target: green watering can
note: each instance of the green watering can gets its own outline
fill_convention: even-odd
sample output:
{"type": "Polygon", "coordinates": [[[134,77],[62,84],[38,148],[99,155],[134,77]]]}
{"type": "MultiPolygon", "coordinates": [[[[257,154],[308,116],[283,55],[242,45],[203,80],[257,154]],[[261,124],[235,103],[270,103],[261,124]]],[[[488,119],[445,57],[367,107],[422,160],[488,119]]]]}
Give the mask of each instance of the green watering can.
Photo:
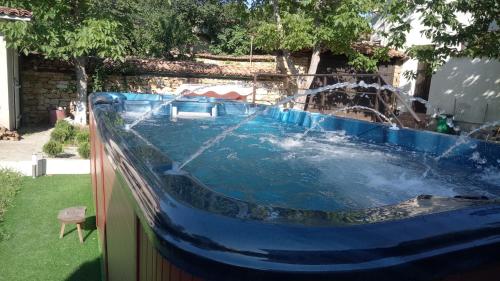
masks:
{"type": "Polygon", "coordinates": [[[454,128],[453,119],[453,115],[445,114],[440,114],[437,118],[437,124],[436,131],[440,133],[443,133],[450,134],[454,133],[453,126],[454,128]]]}

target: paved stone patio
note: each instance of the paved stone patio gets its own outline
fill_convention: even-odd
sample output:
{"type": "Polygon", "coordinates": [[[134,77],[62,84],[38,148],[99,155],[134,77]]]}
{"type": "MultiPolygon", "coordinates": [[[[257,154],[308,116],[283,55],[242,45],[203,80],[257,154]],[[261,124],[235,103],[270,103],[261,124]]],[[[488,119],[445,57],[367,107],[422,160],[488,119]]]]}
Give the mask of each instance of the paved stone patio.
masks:
{"type": "Polygon", "coordinates": [[[42,147],[50,138],[51,128],[34,128],[32,129],[27,129],[23,134],[23,130],[21,130],[21,134],[22,138],[20,141],[10,141],[0,140],[0,161],[30,161],[33,153],[42,155],[42,147]]]}
{"type": "Polygon", "coordinates": [[[25,175],[32,176],[32,155],[36,153],[39,159],[44,158],[42,166],[43,174],[86,174],[90,173],[90,163],[88,159],[80,159],[75,147],[65,148],[65,152],[58,158],[45,158],[42,149],[43,145],[49,140],[52,128],[36,128],[21,130],[22,139],[19,141],[6,141],[0,140],[0,168],[7,168],[15,170],[25,175]]]}

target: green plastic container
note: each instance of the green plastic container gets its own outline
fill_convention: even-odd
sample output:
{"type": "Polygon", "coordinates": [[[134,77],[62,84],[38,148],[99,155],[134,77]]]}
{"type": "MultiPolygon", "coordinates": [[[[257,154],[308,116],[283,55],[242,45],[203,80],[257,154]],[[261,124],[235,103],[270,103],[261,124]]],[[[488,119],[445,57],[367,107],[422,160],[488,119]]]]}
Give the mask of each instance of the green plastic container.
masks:
{"type": "Polygon", "coordinates": [[[440,133],[444,133],[449,134],[453,132],[453,128],[448,125],[448,118],[452,118],[452,116],[443,114],[442,114],[438,116],[437,120],[437,124],[436,131],[440,133]]]}

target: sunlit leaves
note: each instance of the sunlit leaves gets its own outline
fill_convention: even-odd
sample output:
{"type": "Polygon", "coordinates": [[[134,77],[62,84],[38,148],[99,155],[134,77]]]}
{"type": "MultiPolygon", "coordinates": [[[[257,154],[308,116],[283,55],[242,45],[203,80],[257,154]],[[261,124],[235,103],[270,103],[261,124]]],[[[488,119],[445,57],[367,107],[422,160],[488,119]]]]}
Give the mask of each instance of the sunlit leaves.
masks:
{"type": "Polygon", "coordinates": [[[360,40],[372,31],[369,14],[376,10],[380,2],[376,0],[352,0],[332,1],[312,0],[304,1],[280,0],[279,4],[282,23],[282,32],[278,32],[275,19],[272,15],[273,10],[269,7],[271,3],[266,1],[260,2],[260,22],[255,29],[257,47],[269,52],[280,50],[296,51],[309,50],[317,46],[324,49],[328,49],[337,54],[344,54],[353,60],[352,64],[360,69],[369,70],[376,69],[378,58],[362,56],[352,49],[352,44],[360,40]]]}
{"type": "Polygon", "coordinates": [[[82,56],[96,56],[104,58],[120,59],[124,57],[126,42],[122,22],[112,16],[115,15],[97,0],[66,1],[58,0],[47,0],[33,1],[20,0],[16,1],[7,1],[6,5],[30,9],[33,13],[33,20],[29,22],[2,22],[1,29],[7,39],[10,46],[18,48],[22,53],[37,52],[49,58],[60,58],[66,60],[82,56]]]}
{"type": "Polygon", "coordinates": [[[422,36],[432,40],[432,47],[420,48],[410,47],[408,53],[411,56],[427,63],[430,67],[430,71],[435,70],[446,61],[449,56],[458,56],[500,58],[500,31],[491,27],[500,22],[500,2],[496,0],[416,0],[408,0],[406,1],[387,1],[384,17],[391,26],[387,35],[391,46],[402,48],[406,42],[406,36],[411,27],[410,24],[411,20],[418,20],[423,24],[422,36]]]}
{"type": "Polygon", "coordinates": [[[218,43],[219,44],[215,44],[210,47],[210,50],[215,53],[222,54],[247,55],[250,53],[251,37],[247,29],[239,25],[235,25],[224,29],[217,35],[218,43]]]}
{"type": "Polygon", "coordinates": [[[292,51],[297,51],[306,48],[312,48],[316,42],[314,18],[302,11],[295,14],[289,13],[285,13],[283,17],[283,34],[281,43],[283,48],[292,51]]]}

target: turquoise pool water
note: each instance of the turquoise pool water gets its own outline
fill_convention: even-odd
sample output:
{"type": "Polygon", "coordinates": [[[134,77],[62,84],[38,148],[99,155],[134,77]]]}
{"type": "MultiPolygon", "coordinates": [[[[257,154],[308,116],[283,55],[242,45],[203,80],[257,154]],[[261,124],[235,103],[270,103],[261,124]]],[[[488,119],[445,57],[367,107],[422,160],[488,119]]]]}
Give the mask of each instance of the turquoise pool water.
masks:
{"type": "MultiPolygon", "coordinates": [[[[233,198],[265,205],[299,209],[330,211],[363,209],[393,204],[424,194],[448,197],[458,196],[486,196],[491,199],[500,196],[500,163],[485,162],[481,155],[472,154],[469,166],[451,159],[435,160],[436,155],[409,150],[397,145],[375,142],[347,134],[343,130],[323,131],[319,128],[304,136],[305,127],[294,124],[279,122],[268,114],[248,122],[184,167],[185,170],[215,191],[233,198]]],[[[170,118],[167,109],[151,116],[136,126],[135,130],[174,161],[181,163],[206,142],[243,119],[245,115],[224,115],[214,118],[170,118]]],[[[126,120],[134,120],[139,113],[128,112],[123,115],[126,120]]]]}

